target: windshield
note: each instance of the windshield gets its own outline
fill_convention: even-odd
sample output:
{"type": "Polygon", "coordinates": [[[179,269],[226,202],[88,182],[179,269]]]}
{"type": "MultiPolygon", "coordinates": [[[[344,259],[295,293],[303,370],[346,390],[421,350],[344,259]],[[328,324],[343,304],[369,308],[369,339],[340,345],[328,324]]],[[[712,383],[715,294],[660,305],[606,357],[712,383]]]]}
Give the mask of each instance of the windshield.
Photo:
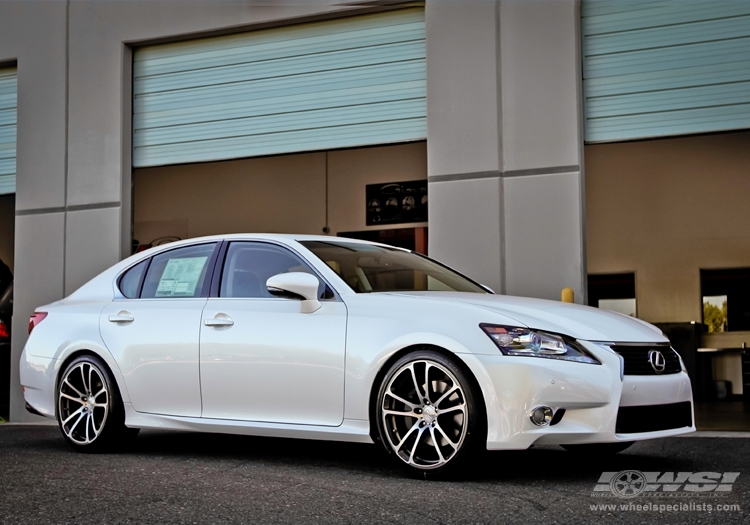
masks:
{"type": "Polygon", "coordinates": [[[399,291],[447,291],[487,293],[485,289],[460,274],[418,254],[381,246],[337,241],[300,241],[302,245],[311,251],[334,271],[356,292],[361,293],[399,291]]]}

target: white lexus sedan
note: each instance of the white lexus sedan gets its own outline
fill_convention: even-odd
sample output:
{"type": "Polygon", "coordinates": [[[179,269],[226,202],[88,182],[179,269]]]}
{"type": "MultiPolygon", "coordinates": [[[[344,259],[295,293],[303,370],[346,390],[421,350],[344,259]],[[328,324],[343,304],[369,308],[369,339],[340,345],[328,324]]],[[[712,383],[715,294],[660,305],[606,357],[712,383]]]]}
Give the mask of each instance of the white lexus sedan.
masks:
{"type": "Polygon", "coordinates": [[[499,295],[442,264],[414,252],[373,243],[322,236],[245,234],[198,238],[155,247],[116,264],[61,301],[37,309],[30,321],[30,335],[19,365],[28,411],[56,419],[65,438],[77,451],[110,449],[134,437],[140,428],[152,428],[359,442],[380,442],[396,461],[416,473],[451,471],[482,450],[525,449],[534,444],[559,444],[572,451],[619,452],[636,441],[694,432],[691,384],[681,360],[659,329],[637,319],[588,307],[549,301],[499,295]]]}

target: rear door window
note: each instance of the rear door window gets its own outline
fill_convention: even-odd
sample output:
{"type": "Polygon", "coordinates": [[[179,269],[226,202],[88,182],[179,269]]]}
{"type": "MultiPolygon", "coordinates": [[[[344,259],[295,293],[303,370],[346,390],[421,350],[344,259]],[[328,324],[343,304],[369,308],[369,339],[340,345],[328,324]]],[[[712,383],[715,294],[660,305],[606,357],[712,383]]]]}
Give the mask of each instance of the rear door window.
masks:
{"type": "Polygon", "coordinates": [[[201,297],[204,293],[204,287],[209,261],[217,243],[210,243],[194,246],[190,246],[176,249],[154,256],[148,270],[140,298],[180,298],[201,297]]]}

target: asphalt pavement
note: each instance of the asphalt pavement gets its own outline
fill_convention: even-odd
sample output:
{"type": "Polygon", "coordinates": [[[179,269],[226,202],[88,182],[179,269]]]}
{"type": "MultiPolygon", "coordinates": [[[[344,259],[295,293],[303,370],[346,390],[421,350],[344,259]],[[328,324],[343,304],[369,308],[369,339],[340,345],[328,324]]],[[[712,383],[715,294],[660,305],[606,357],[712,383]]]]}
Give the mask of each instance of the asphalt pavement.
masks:
{"type": "Polygon", "coordinates": [[[0,425],[0,523],[16,524],[243,523],[611,523],[749,523],[750,506],[750,438],[673,438],[638,443],[623,453],[603,459],[580,457],[555,446],[539,446],[526,451],[492,452],[463,479],[452,481],[415,480],[402,472],[375,445],[368,445],[144,430],[129,450],[115,454],[80,454],[69,449],[55,426],[0,425]],[[643,493],[629,499],[605,492],[593,492],[603,473],[628,470],[665,473],[740,472],[739,477],[722,492],[685,493],[684,485],[674,485],[676,492],[656,499],[643,493]]]}

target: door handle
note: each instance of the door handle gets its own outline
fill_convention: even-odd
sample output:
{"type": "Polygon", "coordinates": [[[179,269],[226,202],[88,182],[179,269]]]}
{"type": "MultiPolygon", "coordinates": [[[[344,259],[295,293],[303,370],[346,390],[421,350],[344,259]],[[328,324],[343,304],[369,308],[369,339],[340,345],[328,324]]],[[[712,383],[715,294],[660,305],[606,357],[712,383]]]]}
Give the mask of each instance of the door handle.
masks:
{"type": "Polygon", "coordinates": [[[234,322],[233,320],[224,318],[211,318],[209,319],[204,319],[204,325],[211,327],[228,327],[233,326],[234,322]]]}
{"type": "Polygon", "coordinates": [[[115,323],[129,323],[134,321],[134,318],[131,313],[121,312],[116,315],[110,315],[108,318],[109,321],[115,323]]]}

